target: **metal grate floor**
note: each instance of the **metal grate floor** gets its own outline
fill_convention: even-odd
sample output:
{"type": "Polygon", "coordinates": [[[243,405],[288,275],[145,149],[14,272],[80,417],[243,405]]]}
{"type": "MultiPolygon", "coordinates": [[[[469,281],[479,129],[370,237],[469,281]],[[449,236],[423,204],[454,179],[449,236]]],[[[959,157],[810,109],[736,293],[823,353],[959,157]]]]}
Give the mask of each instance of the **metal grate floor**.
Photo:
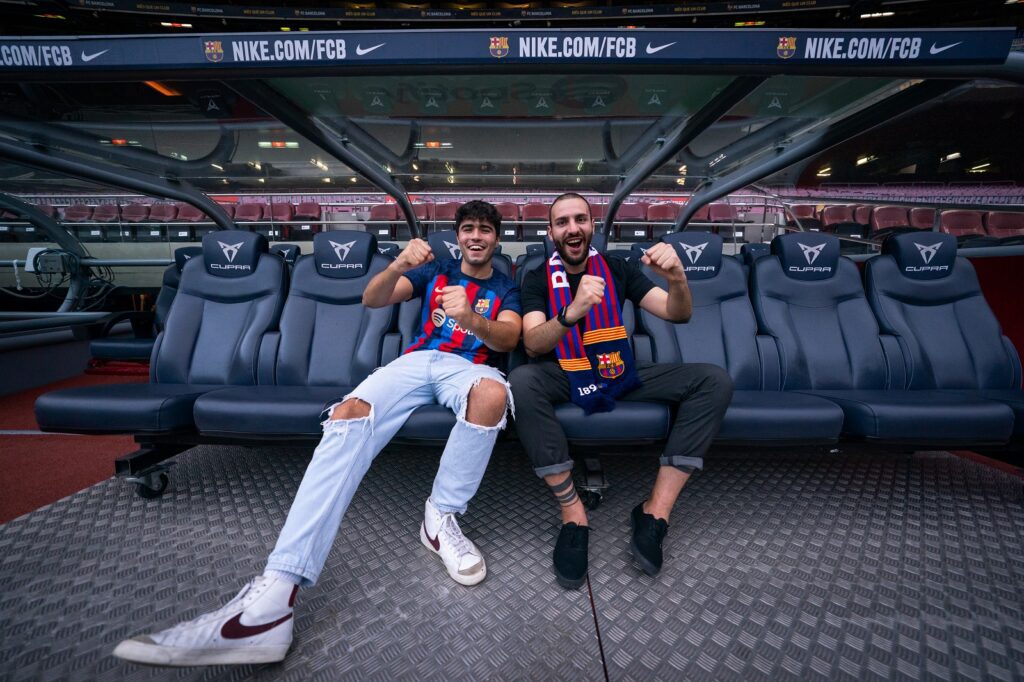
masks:
{"type": "Polygon", "coordinates": [[[591,513],[591,589],[568,592],[554,585],[549,556],[559,526],[555,504],[514,443],[500,444],[462,527],[487,555],[489,578],[479,586],[465,589],[448,579],[437,558],[419,544],[418,527],[440,450],[393,446],[380,455],[357,494],[319,584],[300,593],[294,646],[284,663],[266,666],[181,669],[134,667],[108,655],[127,636],[168,626],[221,605],[263,566],[312,450],[202,446],[178,456],[167,495],[147,502],[114,478],[0,527],[0,680],[97,679],[491,680],[602,679],[623,680],[682,679],[1018,679],[1024,676],[1024,486],[1016,477],[945,453],[891,454],[852,449],[838,455],[733,450],[711,453],[708,468],[688,485],[672,518],[664,570],[654,579],[643,575],[628,555],[628,512],[648,491],[656,470],[652,459],[606,457],[603,461],[612,487],[603,505],[591,513]]]}

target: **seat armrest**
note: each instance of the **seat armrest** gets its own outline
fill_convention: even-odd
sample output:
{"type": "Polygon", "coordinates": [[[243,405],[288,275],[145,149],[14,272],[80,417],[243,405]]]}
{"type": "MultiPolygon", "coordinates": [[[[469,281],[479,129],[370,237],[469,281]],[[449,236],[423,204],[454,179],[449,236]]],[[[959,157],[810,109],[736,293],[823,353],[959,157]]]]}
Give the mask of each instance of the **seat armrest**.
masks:
{"type": "Polygon", "coordinates": [[[279,331],[275,331],[265,333],[262,338],[258,357],[257,378],[257,383],[261,385],[272,385],[275,383],[276,371],[276,361],[281,335],[279,331]]]}
{"type": "Polygon", "coordinates": [[[907,388],[907,370],[903,353],[901,349],[899,340],[896,336],[887,334],[880,334],[879,338],[881,342],[888,372],[888,379],[887,388],[898,390],[907,388]]]}
{"type": "Polygon", "coordinates": [[[650,335],[635,333],[632,338],[633,340],[635,362],[638,367],[654,363],[653,352],[650,335]]]}
{"type": "Polygon", "coordinates": [[[1021,388],[1022,380],[1022,365],[1020,357],[1010,339],[1004,335],[1002,341],[1010,360],[1013,371],[1013,376],[1012,387],[1017,388],[1021,388]]]}
{"type": "Polygon", "coordinates": [[[400,333],[392,332],[384,335],[382,342],[380,362],[379,366],[384,366],[398,358],[401,353],[401,345],[402,339],[400,333]]]}
{"type": "Polygon", "coordinates": [[[766,335],[756,335],[756,341],[761,369],[761,390],[770,391],[781,390],[782,386],[781,365],[777,345],[773,337],[766,335]]]}

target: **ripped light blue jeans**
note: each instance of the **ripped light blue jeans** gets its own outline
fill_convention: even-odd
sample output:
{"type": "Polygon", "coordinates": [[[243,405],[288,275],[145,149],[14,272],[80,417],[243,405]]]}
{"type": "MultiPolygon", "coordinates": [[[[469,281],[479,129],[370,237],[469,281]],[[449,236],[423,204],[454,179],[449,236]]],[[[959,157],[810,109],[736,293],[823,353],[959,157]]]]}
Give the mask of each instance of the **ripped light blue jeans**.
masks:
{"type": "Polygon", "coordinates": [[[417,407],[437,403],[453,409],[458,419],[450,434],[433,485],[431,501],[442,512],[463,513],[479,487],[499,431],[505,426],[506,417],[493,427],[470,424],[465,420],[469,391],[483,379],[492,379],[506,388],[507,404],[511,409],[512,398],[502,374],[490,366],[474,364],[458,355],[432,350],[424,350],[405,354],[372,374],[341,401],[356,398],[370,405],[370,415],[363,418],[330,420],[335,404],[326,410],[329,419],[323,423],[324,434],[305,473],[274,550],[268,559],[267,568],[303,576],[303,586],[314,584],[318,578],[348,506],[372,461],[398,431],[417,407]]]}

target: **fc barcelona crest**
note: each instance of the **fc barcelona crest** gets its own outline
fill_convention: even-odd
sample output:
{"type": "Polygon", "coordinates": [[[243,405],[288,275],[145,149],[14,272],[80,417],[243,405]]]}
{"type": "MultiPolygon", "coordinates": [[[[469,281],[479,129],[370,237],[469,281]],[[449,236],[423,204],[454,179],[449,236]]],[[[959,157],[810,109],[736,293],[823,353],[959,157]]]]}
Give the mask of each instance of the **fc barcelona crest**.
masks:
{"type": "Polygon", "coordinates": [[[486,316],[489,312],[491,303],[490,299],[482,298],[476,300],[474,307],[474,311],[481,316],[486,316]]]}
{"type": "Polygon", "coordinates": [[[509,48],[508,37],[504,36],[495,37],[491,36],[490,39],[490,46],[489,50],[492,57],[499,58],[503,58],[509,54],[509,48]]]}
{"type": "Polygon", "coordinates": [[[224,57],[224,51],[222,45],[222,41],[204,41],[204,51],[206,59],[211,62],[221,62],[224,57]]]}
{"type": "Polygon", "coordinates": [[[783,59],[788,59],[796,54],[797,46],[797,37],[780,37],[777,49],[777,55],[783,59]]]}
{"type": "Polygon", "coordinates": [[[608,379],[614,379],[620,376],[624,371],[624,363],[621,358],[621,352],[617,351],[616,352],[604,353],[598,355],[598,372],[601,377],[608,379]]]}

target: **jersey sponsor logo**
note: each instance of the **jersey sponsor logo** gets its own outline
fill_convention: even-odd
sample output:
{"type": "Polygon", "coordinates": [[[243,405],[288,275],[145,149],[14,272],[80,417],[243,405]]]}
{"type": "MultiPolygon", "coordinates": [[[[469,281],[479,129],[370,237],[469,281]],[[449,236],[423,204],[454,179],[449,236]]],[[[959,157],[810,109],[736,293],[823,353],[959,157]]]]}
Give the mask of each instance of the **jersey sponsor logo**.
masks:
{"type": "Polygon", "coordinates": [[[637,54],[636,37],[603,35],[599,36],[524,36],[518,38],[518,57],[523,58],[634,58],[637,54]]]}
{"type": "Polygon", "coordinates": [[[447,317],[444,311],[440,308],[435,308],[431,313],[431,321],[435,327],[440,328],[445,324],[447,317]]]}
{"type": "Polygon", "coordinates": [[[497,58],[502,58],[508,55],[510,51],[508,36],[491,36],[489,50],[491,56],[497,58]]]}
{"type": "Polygon", "coordinates": [[[273,40],[263,39],[230,41],[232,60],[236,62],[332,62],[346,59],[346,40],[339,38],[290,38],[273,40]]]}
{"type": "Polygon", "coordinates": [[[786,37],[780,37],[776,50],[777,56],[783,59],[788,59],[794,56],[797,51],[797,38],[793,36],[786,37]]]}

